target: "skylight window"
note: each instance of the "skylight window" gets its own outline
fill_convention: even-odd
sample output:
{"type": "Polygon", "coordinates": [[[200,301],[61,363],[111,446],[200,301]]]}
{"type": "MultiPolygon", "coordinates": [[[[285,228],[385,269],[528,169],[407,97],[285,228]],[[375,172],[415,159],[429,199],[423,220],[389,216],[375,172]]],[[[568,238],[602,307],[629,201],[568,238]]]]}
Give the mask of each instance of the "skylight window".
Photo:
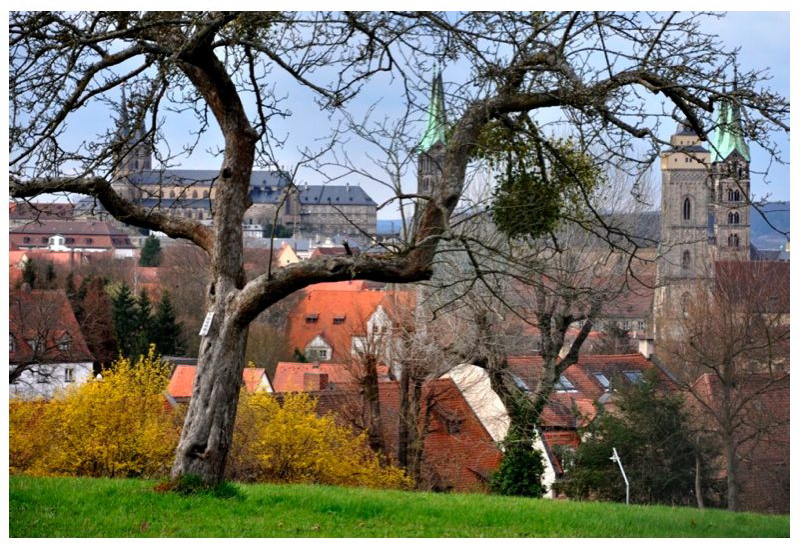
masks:
{"type": "Polygon", "coordinates": [[[644,379],[643,374],[639,371],[625,371],[624,374],[628,380],[632,383],[641,383],[644,379]]]}
{"type": "Polygon", "coordinates": [[[526,392],[530,391],[527,385],[522,379],[515,375],[512,375],[512,378],[517,388],[521,390],[522,391],[526,392]]]}
{"type": "Polygon", "coordinates": [[[608,378],[601,372],[595,372],[593,374],[595,378],[602,387],[606,390],[610,390],[610,382],[608,378]]]}
{"type": "Polygon", "coordinates": [[[567,392],[572,392],[577,391],[573,383],[565,376],[561,375],[556,383],[554,387],[556,391],[567,392]]]}

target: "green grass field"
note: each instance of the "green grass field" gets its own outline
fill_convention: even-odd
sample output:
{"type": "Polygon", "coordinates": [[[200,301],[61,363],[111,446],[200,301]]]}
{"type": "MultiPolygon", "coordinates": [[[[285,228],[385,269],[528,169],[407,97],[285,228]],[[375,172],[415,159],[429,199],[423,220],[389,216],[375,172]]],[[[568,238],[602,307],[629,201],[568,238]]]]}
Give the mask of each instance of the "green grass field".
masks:
{"type": "Polygon", "coordinates": [[[10,537],[457,537],[789,537],[789,517],[682,508],[525,499],[493,496],[420,493],[314,486],[235,485],[240,495],[232,498],[219,498],[207,494],[191,496],[154,492],[155,481],[75,478],[41,478],[10,476],[10,537]]]}

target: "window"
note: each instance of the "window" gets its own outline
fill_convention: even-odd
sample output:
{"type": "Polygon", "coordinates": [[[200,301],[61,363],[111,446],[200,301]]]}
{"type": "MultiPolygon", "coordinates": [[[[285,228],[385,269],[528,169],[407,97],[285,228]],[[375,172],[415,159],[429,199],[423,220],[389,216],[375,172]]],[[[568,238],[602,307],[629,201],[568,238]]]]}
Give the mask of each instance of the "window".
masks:
{"type": "Polygon", "coordinates": [[[738,212],[730,212],[728,216],[728,223],[731,224],[739,224],[740,222],[740,217],[738,212]]]}
{"type": "Polygon", "coordinates": [[[684,318],[688,317],[688,306],[689,304],[690,296],[688,292],[684,292],[681,296],[681,307],[684,318]]]}
{"type": "Polygon", "coordinates": [[[64,352],[62,351],[67,351],[70,349],[71,345],[71,340],[68,336],[64,336],[58,340],[58,350],[64,352]]]}
{"type": "Polygon", "coordinates": [[[333,320],[333,324],[337,325],[344,324],[345,322],[346,317],[344,316],[334,316],[333,320]]]}
{"type": "Polygon", "coordinates": [[[198,196],[197,190],[193,190],[192,194],[192,198],[197,200],[198,196]]]}
{"type": "Polygon", "coordinates": [[[512,378],[514,382],[516,387],[521,391],[525,392],[529,392],[530,390],[526,383],[520,378],[516,375],[512,375],[512,378]]]}
{"type": "Polygon", "coordinates": [[[319,314],[308,314],[310,315],[306,315],[305,320],[306,324],[312,324],[317,323],[319,318],[319,314]]]}
{"type": "Polygon", "coordinates": [[[23,238],[23,242],[26,243],[30,243],[31,239],[31,238],[26,236],[26,237],[23,238]]]}
{"type": "Polygon", "coordinates": [[[175,197],[175,191],[173,190],[171,190],[169,194],[169,197],[172,199],[176,198],[175,197]]]}
{"type": "Polygon", "coordinates": [[[207,190],[206,189],[203,193],[203,198],[208,198],[209,196],[209,191],[207,190]]]}
{"type": "Polygon", "coordinates": [[[595,378],[602,387],[606,390],[610,390],[610,380],[606,377],[604,373],[600,372],[593,373],[595,378]]]}
{"type": "Polygon", "coordinates": [[[684,199],[683,206],[683,219],[686,220],[690,220],[691,218],[691,204],[690,197],[689,199],[688,197],[684,199]]]}
{"type": "Polygon", "coordinates": [[[562,374],[559,378],[554,387],[556,391],[565,392],[572,392],[577,391],[572,383],[567,377],[562,374]]]}
{"type": "Polygon", "coordinates": [[[46,237],[42,237],[41,239],[41,243],[46,244],[48,243],[48,238],[46,237]]]}
{"type": "Polygon", "coordinates": [[[682,270],[684,274],[688,274],[691,266],[691,254],[689,250],[684,250],[682,254],[681,265],[682,270]]]}
{"type": "Polygon", "coordinates": [[[70,382],[74,382],[74,368],[70,367],[69,368],[65,368],[64,373],[64,381],[69,383],[70,382]]]}
{"type": "Polygon", "coordinates": [[[730,234],[728,237],[728,245],[729,247],[738,248],[739,246],[739,238],[738,234],[730,234]]]}
{"type": "Polygon", "coordinates": [[[326,348],[308,348],[306,351],[306,356],[309,361],[325,361],[330,359],[329,350],[326,348]]]}
{"type": "Polygon", "coordinates": [[[638,320],[637,324],[637,328],[639,331],[643,331],[646,330],[646,321],[644,320],[638,320]]]}
{"type": "Polygon", "coordinates": [[[204,213],[202,210],[198,210],[198,214],[197,216],[198,220],[203,220],[204,218],[204,213]]]}
{"type": "Polygon", "coordinates": [[[643,374],[639,371],[625,371],[624,374],[628,380],[632,383],[639,383],[643,381],[643,374]]]}
{"type": "MultiPolygon", "coordinates": [[[[86,244],[91,244],[93,243],[93,239],[91,238],[86,238],[85,241],[86,244]]],[[[69,243],[69,238],[68,241],[69,243]]]]}
{"type": "Polygon", "coordinates": [[[448,434],[453,435],[460,434],[463,422],[463,418],[448,418],[444,420],[446,429],[448,434]]]}
{"type": "Polygon", "coordinates": [[[40,352],[44,350],[44,340],[40,337],[36,337],[38,338],[25,340],[33,351],[36,352],[40,352]]]}

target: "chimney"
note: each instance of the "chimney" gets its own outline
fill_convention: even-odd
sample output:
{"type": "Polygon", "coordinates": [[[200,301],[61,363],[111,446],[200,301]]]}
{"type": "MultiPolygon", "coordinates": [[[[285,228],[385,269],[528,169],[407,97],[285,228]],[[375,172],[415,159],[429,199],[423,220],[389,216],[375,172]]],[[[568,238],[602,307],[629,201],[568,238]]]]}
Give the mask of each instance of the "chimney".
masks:
{"type": "Polygon", "coordinates": [[[641,338],[638,343],[639,349],[639,353],[641,353],[645,358],[650,359],[654,351],[654,340],[650,338],[641,338]]]}
{"type": "Polygon", "coordinates": [[[328,385],[328,374],[319,372],[305,372],[303,378],[303,390],[307,392],[310,391],[321,391],[326,389],[328,385]]]}

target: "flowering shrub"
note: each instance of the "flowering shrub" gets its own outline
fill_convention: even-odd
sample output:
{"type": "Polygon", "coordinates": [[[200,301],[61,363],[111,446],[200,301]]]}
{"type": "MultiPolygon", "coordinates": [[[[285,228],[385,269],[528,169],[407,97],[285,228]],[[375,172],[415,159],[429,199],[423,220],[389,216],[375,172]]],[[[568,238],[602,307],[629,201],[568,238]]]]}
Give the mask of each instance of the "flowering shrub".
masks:
{"type": "Polygon", "coordinates": [[[278,482],[283,483],[316,483],[334,485],[397,488],[408,488],[413,484],[402,469],[389,465],[383,465],[377,455],[368,448],[364,434],[355,435],[350,428],[338,425],[331,416],[318,417],[315,411],[316,401],[306,394],[287,394],[282,406],[274,397],[264,393],[250,395],[244,394],[240,402],[233,444],[228,463],[228,476],[233,480],[278,482]]]}
{"type": "Polygon", "coordinates": [[[169,367],[162,363],[151,345],[147,356],[141,356],[135,364],[125,357],[116,361],[103,377],[67,390],[49,403],[12,401],[10,408],[10,469],[14,471],[36,474],[53,474],[122,477],[137,476],[149,477],[165,475],[171,464],[179,434],[179,417],[165,408],[164,392],[168,381],[169,367]]]}

